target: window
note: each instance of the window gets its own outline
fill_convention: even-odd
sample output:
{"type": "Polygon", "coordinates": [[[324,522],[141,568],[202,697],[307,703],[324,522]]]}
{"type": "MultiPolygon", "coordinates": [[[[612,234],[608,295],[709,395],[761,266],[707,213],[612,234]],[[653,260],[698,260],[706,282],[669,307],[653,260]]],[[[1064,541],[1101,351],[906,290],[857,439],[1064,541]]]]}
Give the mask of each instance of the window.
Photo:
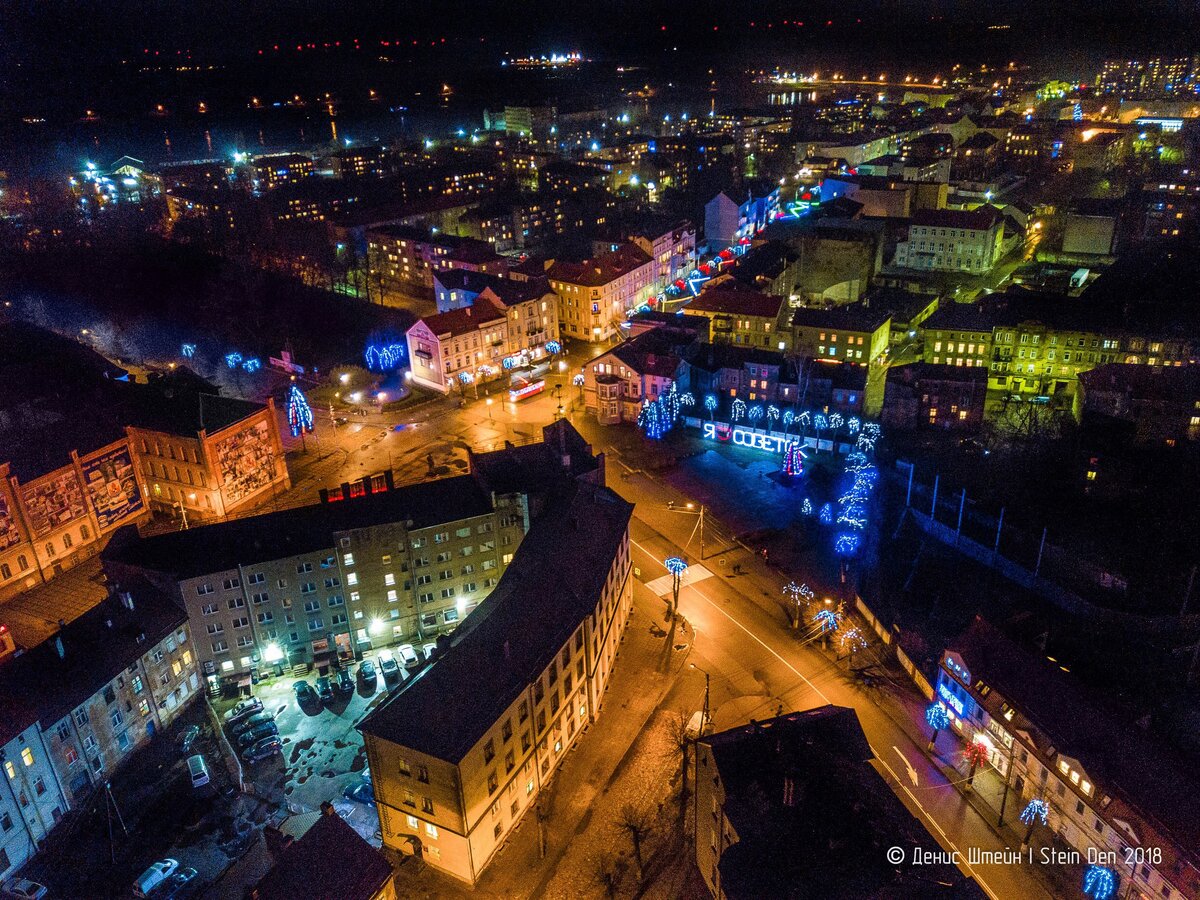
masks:
{"type": "Polygon", "coordinates": [[[495,755],[494,741],[490,738],[483,747],[484,763],[490,763],[495,755]]]}
{"type": "Polygon", "coordinates": [[[488,774],[487,786],[489,795],[495,792],[498,788],[498,778],[496,772],[493,771],[488,774]]]}
{"type": "MultiPolygon", "coordinates": [[[[450,624],[458,621],[459,617],[458,611],[453,608],[444,610],[443,617],[446,624],[450,624]]],[[[453,593],[453,589],[451,589],[451,594],[453,593]]]]}
{"type": "Polygon", "coordinates": [[[207,616],[208,615],[212,615],[216,613],[218,609],[218,605],[215,603],[211,603],[209,604],[205,604],[202,608],[202,614],[207,616]]]}
{"type": "MultiPolygon", "coordinates": [[[[417,766],[417,780],[424,783],[429,783],[429,775],[428,768],[423,765],[417,766]]],[[[430,806],[428,811],[432,811],[432,806],[430,806]]]]}
{"type": "Polygon", "coordinates": [[[227,607],[231,610],[245,607],[245,599],[239,596],[239,597],[230,598],[227,602],[227,607]]]}
{"type": "Polygon", "coordinates": [[[297,574],[301,574],[311,572],[313,569],[313,564],[310,562],[302,562],[297,565],[295,570],[297,574]]]}
{"type": "MultiPolygon", "coordinates": [[[[426,832],[429,837],[436,840],[438,836],[438,829],[433,823],[426,823],[425,826],[426,832]]],[[[432,812],[432,802],[426,798],[424,802],[429,804],[428,812],[432,812]]]]}
{"type": "Polygon", "coordinates": [[[197,586],[196,591],[197,595],[204,596],[213,593],[214,589],[211,584],[206,583],[197,586]]]}

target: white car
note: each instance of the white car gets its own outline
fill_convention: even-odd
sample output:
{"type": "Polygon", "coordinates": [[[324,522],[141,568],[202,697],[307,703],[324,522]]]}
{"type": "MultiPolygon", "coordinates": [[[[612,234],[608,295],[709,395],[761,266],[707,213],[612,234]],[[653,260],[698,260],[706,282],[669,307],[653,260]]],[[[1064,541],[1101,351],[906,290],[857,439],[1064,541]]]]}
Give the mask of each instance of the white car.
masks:
{"type": "Polygon", "coordinates": [[[40,900],[47,895],[48,890],[45,886],[31,880],[23,878],[16,878],[3,886],[0,892],[5,898],[16,898],[16,900],[40,900]]]}
{"type": "Polygon", "coordinates": [[[419,666],[421,663],[420,657],[412,644],[403,644],[398,647],[396,652],[405,668],[411,669],[419,666]]]}
{"type": "Polygon", "coordinates": [[[143,872],[133,884],[133,894],[140,898],[146,898],[178,869],[179,863],[176,859],[167,858],[154,863],[143,872]]]}

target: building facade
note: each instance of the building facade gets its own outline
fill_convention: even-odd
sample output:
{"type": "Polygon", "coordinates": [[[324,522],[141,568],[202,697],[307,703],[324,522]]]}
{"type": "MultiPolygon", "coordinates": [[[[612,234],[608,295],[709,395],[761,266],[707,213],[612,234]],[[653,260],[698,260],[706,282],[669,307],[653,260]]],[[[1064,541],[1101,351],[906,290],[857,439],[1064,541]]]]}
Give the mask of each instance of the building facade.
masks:
{"type": "Polygon", "coordinates": [[[985,207],[974,211],[921,209],[914,212],[907,239],[897,245],[894,265],[912,269],[983,274],[990,271],[1003,255],[1004,224],[1001,215],[993,207],[985,207]]]}
{"type": "Polygon", "coordinates": [[[503,360],[513,354],[513,330],[504,311],[484,292],[469,305],[418,320],[406,333],[413,382],[444,394],[502,371],[503,360]]]}
{"type": "Polygon", "coordinates": [[[791,336],[786,329],[780,329],[781,312],[787,311],[784,298],[749,290],[728,290],[718,287],[703,292],[682,309],[686,315],[702,316],[710,320],[710,333],[714,342],[726,342],[740,346],[783,351],[788,348],[791,336]]]}
{"type": "Polygon", "coordinates": [[[624,322],[628,312],[648,302],[656,293],[656,262],[641,248],[632,244],[626,244],[613,251],[579,263],[556,262],[547,273],[552,287],[559,298],[559,326],[564,335],[580,340],[598,343],[617,337],[619,324],[624,322]]]}

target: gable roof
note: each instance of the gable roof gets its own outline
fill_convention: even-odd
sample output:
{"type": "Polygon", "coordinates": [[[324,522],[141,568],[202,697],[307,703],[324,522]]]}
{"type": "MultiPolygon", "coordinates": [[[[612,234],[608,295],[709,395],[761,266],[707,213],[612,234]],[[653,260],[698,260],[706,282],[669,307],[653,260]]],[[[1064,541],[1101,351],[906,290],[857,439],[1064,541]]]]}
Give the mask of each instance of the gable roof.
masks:
{"type": "Polygon", "coordinates": [[[471,305],[450,310],[420,319],[423,324],[438,338],[452,337],[477,331],[481,328],[498,321],[504,321],[506,315],[487,294],[480,294],[471,305]]]}
{"type": "Polygon", "coordinates": [[[730,314],[775,319],[778,315],[784,301],[782,297],[758,292],[753,290],[715,288],[703,292],[684,307],[685,314],[698,313],[730,314]]]}
{"type": "Polygon", "coordinates": [[[995,207],[989,205],[973,210],[935,209],[919,209],[914,212],[911,221],[912,225],[970,230],[989,230],[1001,220],[1001,215],[995,207]]]}
{"type": "Polygon", "coordinates": [[[615,250],[578,263],[564,261],[556,262],[547,273],[551,279],[577,285],[598,287],[609,283],[639,268],[652,262],[652,258],[635,244],[627,243],[620,246],[615,250]]]}

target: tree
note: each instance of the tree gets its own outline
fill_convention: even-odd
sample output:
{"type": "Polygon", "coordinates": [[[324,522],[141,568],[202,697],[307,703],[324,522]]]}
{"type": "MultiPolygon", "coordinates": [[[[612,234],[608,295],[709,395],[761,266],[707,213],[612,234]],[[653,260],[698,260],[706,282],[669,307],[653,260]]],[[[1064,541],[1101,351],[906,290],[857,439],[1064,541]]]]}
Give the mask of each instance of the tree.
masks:
{"type": "Polygon", "coordinates": [[[780,410],[773,405],[769,405],[766,410],[767,426],[768,431],[772,430],[773,423],[778,421],[780,417],[780,410]]]}
{"type": "Polygon", "coordinates": [[[989,752],[987,746],[979,741],[973,741],[966,746],[963,752],[964,760],[968,762],[970,767],[967,782],[968,788],[973,784],[973,780],[977,767],[986,763],[989,758],[989,752]]]}
{"type": "Polygon", "coordinates": [[[615,898],[623,878],[625,865],[623,859],[610,853],[602,853],[597,860],[595,873],[596,879],[608,898],[615,898]]]}
{"type": "Polygon", "coordinates": [[[1044,799],[1036,798],[1030,800],[1020,815],[1020,821],[1028,826],[1023,838],[1021,847],[1024,851],[1029,845],[1035,827],[1039,822],[1044,825],[1048,824],[1049,805],[1044,799]]]}
{"type": "Polygon", "coordinates": [[[746,415],[747,406],[745,402],[739,398],[734,400],[731,409],[731,422],[736,422],[746,415]]]}
{"type": "Polygon", "coordinates": [[[623,806],[617,821],[618,827],[627,832],[632,843],[639,881],[644,877],[644,872],[642,854],[642,843],[650,833],[652,825],[651,818],[647,811],[641,809],[630,803],[623,806]]]}
{"type": "Polygon", "coordinates": [[[713,421],[714,413],[718,403],[716,396],[711,393],[705,396],[704,405],[710,416],[710,421],[713,421]]]}
{"type": "Polygon", "coordinates": [[[927,752],[933,752],[937,736],[940,731],[949,727],[950,723],[949,715],[941,702],[935,702],[927,708],[925,716],[928,723],[932,729],[932,734],[927,747],[927,752]]]}
{"type": "Polygon", "coordinates": [[[689,786],[689,777],[690,759],[693,741],[688,731],[689,717],[688,712],[677,712],[670,721],[670,727],[669,734],[673,745],[680,754],[680,763],[681,781],[679,814],[681,821],[685,818],[689,786]]]}

